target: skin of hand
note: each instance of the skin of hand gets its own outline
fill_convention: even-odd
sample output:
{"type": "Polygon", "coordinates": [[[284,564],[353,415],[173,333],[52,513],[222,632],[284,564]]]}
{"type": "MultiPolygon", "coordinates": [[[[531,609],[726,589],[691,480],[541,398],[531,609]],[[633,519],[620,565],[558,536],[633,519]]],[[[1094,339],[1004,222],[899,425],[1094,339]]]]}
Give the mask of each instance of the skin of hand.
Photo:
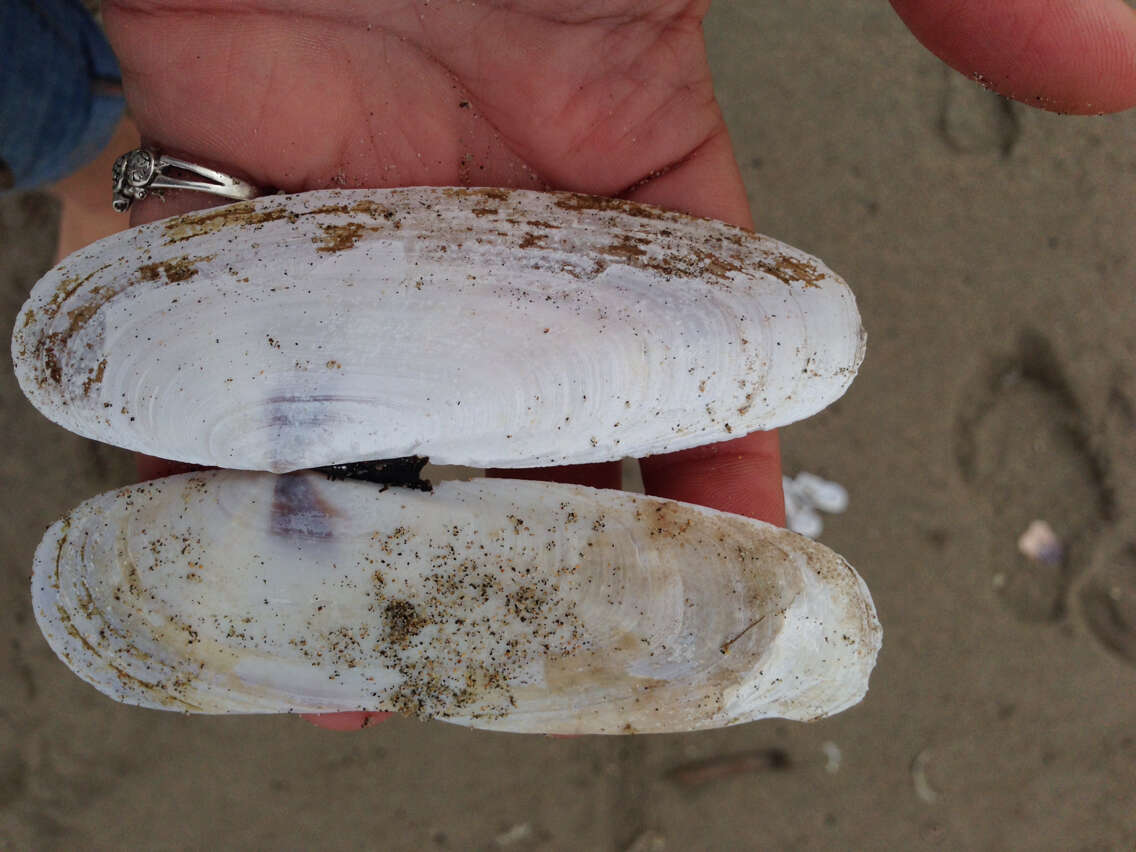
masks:
{"type": "MultiPolygon", "coordinates": [[[[294,192],[330,187],[461,185],[561,189],[628,198],[752,228],[748,204],[720,109],[715,101],[701,27],[709,0],[633,0],[473,2],[458,0],[250,0],[234,6],[229,0],[107,0],[102,7],[106,31],[121,64],[128,101],[144,140],[164,151],[244,178],[258,185],[294,192]]],[[[1124,19],[1122,0],[1097,0],[1078,13],[1073,49],[1106,26],[1115,36],[1102,67],[1114,67],[1127,48],[1128,74],[1091,87],[1091,62],[1076,63],[1042,23],[1033,30],[1031,61],[1008,71],[999,63],[1022,21],[1055,5],[1081,10],[1079,0],[1020,0],[1004,3],[893,0],[893,5],[925,45],[962,70],[983,76],[995,89],[1040,93],[1037,105],[1071,110],[1095,102],[1092,112],[1133,101],[1136,14],[1124,19]]],[[[769,432],[641,461],[647,492],[784,524],[777,433],[769,432]]],[[[619,466],[612,463],[499,474],[619,488],[619,466]]],[[[222,202],[208,195],[182,193],[135,204],[133,225],[222,202]]],[[[323,727],[345,730],[363,727],[388,713],[341,713],[309,718],[323,727]]],[[[144,477],[164,476],[185,466],[143,457],[138,468],[144,477]]]]}
{"type": "Polygon", "coordinates": [[[1116,112],[1136,106],[1136,9],[1122,0],[893,0],[891,4],[920,42],[949,65],[992,90],[1032,106],[1063,113],[1092,114],[1116,112]]]}

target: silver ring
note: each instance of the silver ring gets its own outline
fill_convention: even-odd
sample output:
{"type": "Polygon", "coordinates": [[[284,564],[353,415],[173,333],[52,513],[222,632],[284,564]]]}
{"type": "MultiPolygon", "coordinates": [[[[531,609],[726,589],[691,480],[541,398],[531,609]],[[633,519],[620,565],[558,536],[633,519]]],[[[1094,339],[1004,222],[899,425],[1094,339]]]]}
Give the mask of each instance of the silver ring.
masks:
{"type": "Polygon", "coordinates": [[[135,200],[141,200],[152,192],[167,189],[186,190],[209,193],[236,200],[248,200],[264,194],[261,190],[250,184],[218,171],[162,154],[152,149],[138,148],[121,155],[116,161],[113,168],[113,208],[119,212],[126,212],[135,200]],[[192,174],[207,180],[193,180],[167,176],[164,171],[173,168],[192,174]]]}

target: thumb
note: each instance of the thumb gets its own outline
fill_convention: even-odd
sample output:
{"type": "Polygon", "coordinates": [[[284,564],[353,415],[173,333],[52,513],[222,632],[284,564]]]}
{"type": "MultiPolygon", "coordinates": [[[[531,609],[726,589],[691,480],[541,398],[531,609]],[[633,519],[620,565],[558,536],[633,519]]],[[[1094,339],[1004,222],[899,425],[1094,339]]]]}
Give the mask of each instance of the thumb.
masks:
{"type": "Polygon", "coordinates": [[[1122,0],[1001,0],[995,4],[984,0],[891,0],[892,6],[922,44],[950,66],[1000,94],[1051,111],[1084,114],[1117,112],[1136,105],[1136,12],[1122,0]]]}

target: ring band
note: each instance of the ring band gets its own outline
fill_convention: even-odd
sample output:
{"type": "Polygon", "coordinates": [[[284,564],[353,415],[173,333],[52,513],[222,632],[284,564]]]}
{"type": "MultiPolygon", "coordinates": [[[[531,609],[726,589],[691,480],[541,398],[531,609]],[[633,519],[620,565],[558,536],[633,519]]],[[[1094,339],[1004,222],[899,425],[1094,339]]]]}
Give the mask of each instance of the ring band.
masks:
{"type": "Polygon", "coordinates": [[[119,212],[126,212],[135,200],[144,199],[151,191],[166,189],[186,190],[209,193],[235,200],[248,200],[264,194],[260,189],[248,183],[218,171],[162,154],[152,149],[138,148],[121,155],[116,161],[113,168],[113,208],[119,212]],[[191,180],[167,176],[164,171],[172,168],[193,174],[206,180],[191,180]]]}

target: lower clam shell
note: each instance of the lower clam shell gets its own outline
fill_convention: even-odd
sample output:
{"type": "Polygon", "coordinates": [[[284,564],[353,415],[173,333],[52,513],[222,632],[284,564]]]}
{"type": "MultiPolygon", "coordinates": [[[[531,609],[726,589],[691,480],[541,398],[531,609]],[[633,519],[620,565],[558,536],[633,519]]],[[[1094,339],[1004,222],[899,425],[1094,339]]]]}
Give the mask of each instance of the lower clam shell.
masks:
{"type": "Polygon", "coordinates": [[[432,493],[327,478],[312,472],[285,475],[211,470],[144,483],[92,498],[51,528],[37,551],[33,587],[36,618],[54,650],[76,673],[103,692],[128,704],[200,713],[254,713],[386,710],[495,730],[568,734],[683,731],[717,727],[773,716],[807,720],[838,712],[862,699],[880,644],[880,627],[867,588],[845,560],[815,542],[757,521],[673,501],[571,485],[503,480],[440,483],[432,493]]]}
{"type": "Polygon", "coordinates": [[[784,425],[816,413],[846,391],[863,357],[864,337],[852,292],[822,262],[789,246],[732,226],[620,200],[518,190],[415,187],[383,190],[331,190],[269,197],[162,220],[109,237],[68,258],[37,283],[17,322],[11,350],[24,393],[45,416],[78,434],[164,458],[230,468],[281,472],[361,460],[422,455],[439,464],[522,467],[592,462],[678,450],[784,425]]]}

